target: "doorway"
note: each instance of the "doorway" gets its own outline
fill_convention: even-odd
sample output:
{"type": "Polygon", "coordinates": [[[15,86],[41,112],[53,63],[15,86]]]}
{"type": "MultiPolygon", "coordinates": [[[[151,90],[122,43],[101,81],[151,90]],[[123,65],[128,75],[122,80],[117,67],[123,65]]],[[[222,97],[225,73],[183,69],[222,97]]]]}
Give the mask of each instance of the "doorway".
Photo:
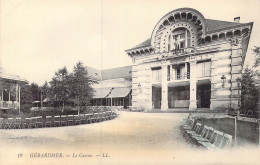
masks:
{"type": "Polygon", "coordinates": [[[153,108],[156,109],[160,109],[161,107],[161,99],[162,101],[161,94],[161,87],[154,87],[153,85],[152,90],[152,100],[153,108]]]}
{"type": "Polygon", "coordinates": [[[211,91],[211,85],[209,84],[205,85],[198,85],[197,92],[198,108],[210,108],[211,91]]]}

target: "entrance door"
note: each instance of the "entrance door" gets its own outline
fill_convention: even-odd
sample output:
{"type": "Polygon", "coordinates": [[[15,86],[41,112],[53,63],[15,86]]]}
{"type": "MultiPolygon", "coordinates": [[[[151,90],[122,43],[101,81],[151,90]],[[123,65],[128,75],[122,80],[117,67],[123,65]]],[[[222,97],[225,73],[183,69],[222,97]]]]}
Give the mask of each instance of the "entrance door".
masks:
{"type": "Polygon", "coordinates": [[[174,105],[176,98],[177,97],[175,97],[173,92],[169,92],[168,96],[169,94],[168,99],[168,104],[169,108],[174,108],[175,107],[175,103],[174,105]]]}
{"type": "Polygon", "coordinates": [[[210,108],[210,104],[211,92],[211,85],[200,85],[198,88],[198,108],[210,108]]]}
{"type": "Polygon", "coordinates": [[[161,107],[161,88],[159,87],[152,87],[152,96],[153,108],[158,109],[162,108],[161,107]]]}

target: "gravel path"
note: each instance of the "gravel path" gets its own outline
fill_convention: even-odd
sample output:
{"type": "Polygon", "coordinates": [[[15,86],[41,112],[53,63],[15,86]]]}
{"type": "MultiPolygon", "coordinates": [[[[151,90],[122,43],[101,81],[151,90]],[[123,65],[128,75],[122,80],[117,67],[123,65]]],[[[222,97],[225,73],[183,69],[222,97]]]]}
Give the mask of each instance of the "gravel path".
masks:
{"type": "Polygon", "coordinates": [[[0,137],[1,143],[10,143],[16,146],[20,146],[24,148],[32,148],[45,146],[46,147],[54,147],[54,145],[61,147],[76,146],[83,148],[98,148],[102,147],[107,149],[111,148],[122,149],[136,148],[157,149],[173,149],[177,147],[189,147],[183,140],[179,130],[179,123],[185,115],[168,113],[149,113],[127,112],[119,112],[119,117],[113,120],[99,123],[66,127],[46,128],[32,129],[4,130],[0,130],[0,137]]]}
{"type": "MultiPolygon", "coordinates": [[[[191,148],[183,139],[179,129],[179,125],[182,120],[188,114],[164,113],[150,113],[128,112],[119,112],[119,117],[113,120],[104,122],[84,125],[65,127],[32,129],[12,130],[0,130],[0,164],[4,163],[7,164],[11,161],[16,163],[27,162],[23,164],[45,164],[48,162],[56,162],[59,164],[84,164],[141,164],[165,164],[170,164],[174,163],[181,164],[189,162],[189,164],[201,164],[202,158],[199,151],[191,148]],[[33,153],[57,153],[62,153],[63,158],[34,158],[30,156],[33,153]],[[23,154],[23,158],[17,158],[19,153],[23,154]],[[78,156],[73,158],[73,153],[78,156]],[[102,155],[106,156],[106,154],[110,157],[102,157],[102,155]],[[79,157],[79,155],[85,155],[85,157],[79,157]],[[91,155],[91,157],[86,156],[91,155]]],[[[212,155],[208,155],[210,158],[212,155]]]]}

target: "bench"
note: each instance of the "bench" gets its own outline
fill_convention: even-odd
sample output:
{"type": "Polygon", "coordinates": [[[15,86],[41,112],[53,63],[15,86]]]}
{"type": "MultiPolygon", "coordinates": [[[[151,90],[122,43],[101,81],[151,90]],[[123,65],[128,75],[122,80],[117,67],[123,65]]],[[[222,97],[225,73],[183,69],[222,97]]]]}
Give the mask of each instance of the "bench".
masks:
{"type": "Polygon", "coordinates": [[[180,126],[181,131],[183,134],[183,136],[187,142],[191,143],[193,148],[194,147],[201,148],[209,150],[221,150],[230,148],[232,140],[232,136],[228,134],[222,132],[206,125],[202,125],[201,123],[195,123],[195,119],[189,118],[180,126]]]}
{"type": "Polygon", "coordinates": [[[46,116],[45,125],[45,127],[49,127],[47,126],[51,127],[52,125],[52,116],[46,116]]]}
{"type": "Polygon", "coordinates": [[[81,119],[80,115],[74,115],[74,125],[78,125],[81,124],[81,119]]]}
{"type": "Polygon", "coordinates": [[[91,123],[93,123],[97,122],[98,117],[98,113],[94,113],[92,117],[91,118],[91,123]]]}
{"type": "Polygon", "coordinates": [[[38,116],[34,118],[36,118],[36,126],[37,128],[42,127],[44,126],[42,116],[38,116]]]}
{"type": "Polygon", "coordinates": [[[22,119],[20,118],[15,118],[14,127],[14,128],[19,129],[21,129],[22,125],[22,119]]]}
{"type": "Polygon", "coordinates": [[[8,129],[12,129],[13,128],[14,120],[13,118],[7,118],[7,120],[6,125],[8,129]]]}
{"type": "Polygon", "coordinates": [[[61,115],[60,121],[60,125],[63,126],[67,126],[67,115],[61,115]]]}
{"type": "Polygon", "coordinates": [[[30,123],[29,124],[29,128],[37,128],[37,123],[36,125],[37,121],[37,117],[31,117],[30,123]]]}
{"type": "Polygon", "coordinates": [[[86,123],[91,123],[91,119],[93,114],[85,114],[85,117],[86,123]]]}
{"type": "Polygon", "coordinates": [[[61,126],[60,120],[60,116],[54,116],[54,127],[57,126],[61,126]]]}
{"type": "Polygon", "coordinates": [[[0,118],[0,126],[1,130],[3,127],[5,130],[6,126],[5,128],[5,122],[4,118],[0,118]]]}

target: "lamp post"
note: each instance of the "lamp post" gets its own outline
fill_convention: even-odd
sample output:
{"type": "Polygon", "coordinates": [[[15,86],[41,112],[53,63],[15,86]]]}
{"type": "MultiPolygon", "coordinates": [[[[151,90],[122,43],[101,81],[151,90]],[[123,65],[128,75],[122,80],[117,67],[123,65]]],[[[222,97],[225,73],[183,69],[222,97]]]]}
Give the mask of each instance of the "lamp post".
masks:
{"type": "Polygon", "coordinates": [[[237,83],[238,97],[239,97],[238,102],[238,115],[237,113],[238,117],[240,115],[241,101],[241,78],[237,77],[239,78],[236,79],[237,83]]]}
{"type": "Polygon", "coordinates": [[[226,80],[225,74],[224,76],[223,74],[221,78],[222,84],[223,89],[224,88],[226,80]]]}
{"type": "Polygon", "coordinates": [[[40,97],[41,105],[40,109],[43,110],[43,102],[42,89],[40,91],[40,97]]]}
{"type": "Polygon", "coordinates": [[[237,83],[237,87],[239,100],[238,101],[238,106],[237,115],[235,117],[235,140],[234,138],[235,142],[235,145],[237,145],[237,119],[239,115],[240,117],[241,100],[240,102],[241,97],[240,93],[241,87],[241,80],[239,77],[236,79],[237,83]]]}
{"type": "Polygon", "coordinates": [[[111,92],[112,94],[112,90],[115,88],[111,88],[110,94],[111,104],[110,102],[111,106],[110,104],[111,108],[113,103],[111,92]]]}

